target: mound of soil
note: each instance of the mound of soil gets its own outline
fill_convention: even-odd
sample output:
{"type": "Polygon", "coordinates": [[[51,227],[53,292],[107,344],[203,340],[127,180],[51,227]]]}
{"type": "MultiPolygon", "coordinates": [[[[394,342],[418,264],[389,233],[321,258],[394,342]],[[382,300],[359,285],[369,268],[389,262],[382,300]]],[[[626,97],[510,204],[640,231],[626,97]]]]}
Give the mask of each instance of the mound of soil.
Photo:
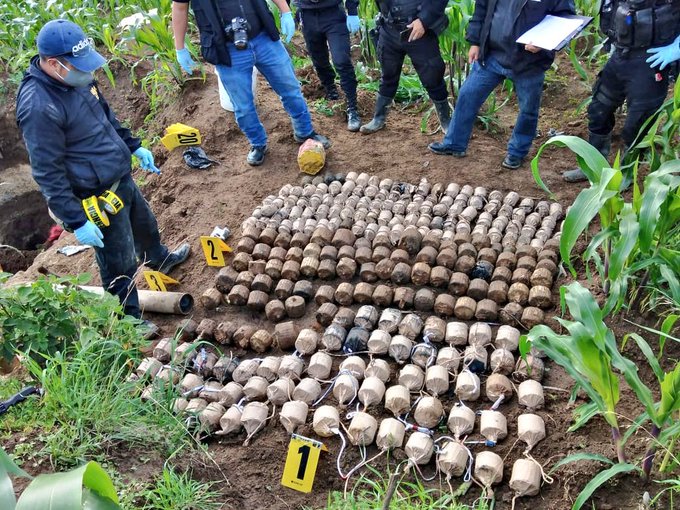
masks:
{"type": "MultiPolygon", "coordinates": [[[[297,144],[293,139],[290,122],[278,98],[261,78],[257,99],[258,112],[269,136],[269,153],[263,166],[252,168],[244,162],[249,144],[236,125],[233,115],[220,108],[216,78],[209,71],[204,82],[197,80],[188,82],[179,99],[157,114],[151,136],[162,136],[163,128],[178,121],[200,129],[206,153],[221,163],[207,170],[192,170],[184,164],[180,150],[169,152],[158,143],[153,150],[162,175],[150,175],[137,170],[135,177],[155,213],[164,241],[172,248],[185,241],[192,243],[193,255],[171,275],[181,282],[179,288],[197,297],[211,285],[218,270],[205,265],[198,237],[209,234],[216,225],[228,226],[234,234],[229,244],[238,242],[241,223],[265,196],[277,192],[284,184],[302,181],[296,162],[297,144]]],[[[514,100],[500,112],[498,132],[486,133],[476,126],[466,159],[437,156],[428,151],[427,144],[442,137],[441,133],[426,136],[419,131],[422,115],[417,108],[394,108],[389,115],[386,128],[370,137],[346,131],[343,113],[326,116],[312,112],[316,130],[330,138],[334,146],[327,153],[326,171],[334,174],[356,171],[414,183],[424,176],[432,182],[470,184],[542,199],[547,197],[532,180],[528,163],[515,172],[500,168],[507,141],[516,113],[514,100]]],[[[241,446],[244,437],[210,440],[210,462],[198,461],[194,455],[177,460],[179,466],[193,467],[196,478],[219,481],[216,487],[224,494],[225,507],[242,509],[324,507],[330,490],[341,490],[344,483],[337,475],[334,462],[340,445],[334,438],[327,442],[330,452],[322,454],[313,493],[305,495],[279,485],[289,437],[281,427],[272,425],[257,435],[250,447],[241,446]],[[212,460],[218,465],[230,483],[224,482],[212,460]]],[[[581,451],[596,452],[614,458],[607,427],[598,419],[577,433],[566,433],[573,409],[567,404],[568,392],[551,392],[544,410],[540,411],[546,423],[549,437],[532,452],[538,461],[547,467],[563,456],[581,451]]],[[[538,148],[551,128],[569,134],[584,135],[585,123],[573,111],[588,96],[588,86],[578,79],[565,58],[557,63],[566,79],[547,81],[539,127],[541,134],[533,147],[538,148]]],[[[567,509],[582,487],[599,470],[595,463],[580,463],[556,475],[556,482],[543,488],[539,497],[519,500],[515,508],[567,509]]],[[[58,274],[97,273],[91,250],[68,258],[55,252],[59,246],[77,243],[71,234],[63,234],[55,246],[40,254],[29,269],[15,277],[14,282],[37,278],[39,266],[58,274]]],[[[569,206],[583,186],[564,184],[560,172],[575,166],[575,157],[567,150],[547,150],[540,164],[542,178],[563,205],[569,206]]],[[[105,94],[120,117],[137,128],[150,108],[144,94],[122,78],[114,89],[105,86],[105,94]]],[[[643,490],[640,481],[628,476],[623,484],[612,483],[596,497],[598,508],[636,508],[643,490]]],[[[274,325],[249,312],[228,307],[215,312],[195,309],[195,318],[247,321],[272,329],[274,325]]],[[[522,456],[521,448],[506,440],[495,449],[499,456],[507,456],[505,484],[497,491],[498,508],[508,508],[512,494],[506,485],[513,460],[522,456]]],[[[135,461],[144,452],[136,451],[119,455],[112,461],[124,477],[135,478],[135,461]]],[[[573,382],[558,368],[553,366],[543,384],[569,390],[573,382]]],[[[360,90],[360,113],[364,122],[372,116],[373,95],[360,90]]],[[[521,412],[515,403],[507,409],[510,437],[516,437],[516,416],[521,412]]],[[[170,334],[179,319],[158,316],[152,318],[170,334]]],[[[314,99],[321,96],[313,75],[308,73],[305,88],[314,99]]],[[[348,449],[345,467],[359,461],[357,448],[348,449]]],[[[299,431],[311,435],[309,425],[299,431]]],[[[140,288],[147,288],[140,275],[140,288]]],[[[473,488],[473,500],[480,492],[473,488]]]]}

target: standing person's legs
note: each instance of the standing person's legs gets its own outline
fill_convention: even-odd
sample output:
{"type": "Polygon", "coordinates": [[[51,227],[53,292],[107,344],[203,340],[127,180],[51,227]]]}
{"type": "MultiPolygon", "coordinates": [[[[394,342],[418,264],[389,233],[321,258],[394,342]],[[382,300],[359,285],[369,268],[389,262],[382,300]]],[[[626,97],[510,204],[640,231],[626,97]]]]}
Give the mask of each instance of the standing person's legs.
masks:
{"type": "Polygon", "coordinates": [[[301,10],[302,30],[308,52],[320,81],[324,88],[327,94],[335,89],[335,80],[336,74],[330,63],[328,46],[329,42],[320,18],[319,10],[301,10]]]}
{"type": "Polygon", "coordinates": [[[109,216],[110,226],[102,228],[104,248],[95,248],[95,257],[99,267],[103,288],[108,292],[118,297],[126,314],[139,318],[141,314],[137,292],[134,279],[138,268],[135,250],[135,242],[130,217],[133,209],[129,206],[132,200],[131,188],[125,184],[115,191],[125,205],[117,214],[109,216]]]}
{"type": "Polygon", "coordinates": [[[391,99],[395,97],[398,87],[406,51],[401,46],[399,39],[399,33],[396,29],[392,29],[387,27],[381,27],[377,51],[377,55],[381,68],[381,76],[379,88],[379,95],[391,99]]]}
{"type": "Polygon", "coordinates": [[[329,10],[324,21],[324,30],[327,38],[333,64],[340,77],[340,83],[347,100],[348,108],[356,107],[357,91],[357,80],[355,74],[351,56],[350,35],[346,23],[346,15],[343,10],[338,8],[329,10]]]}
{"type": "Polygon", "coordinates": [[[625,65],[621,65],[623,61],[619,53],[615,52],[607,62],[597,78],[592,91],[592,100],[588,108],[589,133],[601,136],[609,136],[615,126],[615,112],[624,102],[626,95],[626,88],[625,83],[620,77],[622,72],[626,73],[625,65]]]}
{"type": "Polygon", "coordinates": [[[436,101],[446,100],[448,95],[444,79],[445,65],[439,48],[437,36],[431,31],[427,31],[424,36],[417,40],[409,43],[404,43],[407,54],[411,59],[421,82],[426,89],[431,100],[436,101]]]}
{"type": "Polygon", "coordinates": [[[536,134],[543,88],[545,72],[540,72],[513,77],[514,88],[518,98],[519,110],[518,116],[510,139],[508,143],[507,153],[515,159],[522,160],[528,153],[536,134]]]}
{"type": "Polygon", "coordinates": [[[625,70],[624,80],[626,81],[626,101],[628,106],[626,119],[621,134],[627,149],[633,144],[645,122],[654,114],[663,103],[668,92],[669,82],[668,78],[669,72],[668,68],[662,71],[657,68],[652,69],[646,61],[647,53],[641,56],[631,57],[625,70]]]}
{"type": "Polygon", "coordinates": [[[252,88],[252,71],[255,59],[251,41],[248,48],[239,51],[230,43],[231,66],[217,65],[216,68],[218,75],[234,106],[234,114],[239,127],[246,136],[253,147],[264,147],[267,143],[267,136],[256,110],[252,88]]]}
{"type": "Polygon", "coordinates": [[[430,150],[438,154],[451,154],[459,156],[464,156],[468,146],[474,123],[480,108],[497,85],[505,79],[503,75],[495,71],[490,65],[490,59],[487,59],[487,64],[483,66],[478,62],[474,62],[471,72],[466,79],[460,89],[450,125],[442,142],[429,145],[430,150]]]}
{"type": "Polygon", "coordinates": [[[359,128],[362,134],[372,134],[384,128],[388,109],[397,91],[403,63],[406,54],[399,41],[399,32],[394,28],[383,26],[379,30],[379,35],[377,51],[377,56],[381,66],[381,78],[373,119],[359,128]]]}
{"type": "Polygon", "coordinates": [[[307,137],[314,132],[310,114],[305,101],[290,58],[281,40],[273,41],[263,32],[250,42],[254,52],[256,67],[267,80],[272,88],[280,98],[284,107],[291,119],[295,136],[302,139],[307,137]]]}
{"type": "Polygon", "coordinates": [[[448,93],[444,79],[445,65],[441,55],[437,36],[429,30],[421,39],[406,44],[407,52],[412,61],[421,82],[428,92],[429,97],[433,102],[442,130],[446,133],[451,120],[451,110],[448,100],[448,93]]]}

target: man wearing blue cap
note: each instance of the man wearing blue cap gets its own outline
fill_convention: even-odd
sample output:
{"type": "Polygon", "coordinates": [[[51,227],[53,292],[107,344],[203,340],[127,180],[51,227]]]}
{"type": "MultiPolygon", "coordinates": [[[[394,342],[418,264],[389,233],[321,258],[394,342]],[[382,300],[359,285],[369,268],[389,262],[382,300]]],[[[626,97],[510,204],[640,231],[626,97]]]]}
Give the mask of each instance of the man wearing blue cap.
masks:
{"type": "Polygon", "coordinates": [[[185,243],[172,253],[161,243],[156,219],[131,176],[131,153],[138,158],[143,169],[159,174],[153,156],[129,130],[121,126],[97,87],[92,73],[106,62],[79,26],[69,21],[60,19],[48,22],[39,32],[37,42],[39,55],[33,58],[20,86],[17,99],[17,120],[28,150],[33,175],[47,201],[51,213],[68,230],[73,231],[80,243],[93,246],[104,288],[119,298],[127,314],[137,317],[141,315],[134,279],[138,266],[137,257],[153,269],[166,273],[187,259],[191,247],[185,243]]]}

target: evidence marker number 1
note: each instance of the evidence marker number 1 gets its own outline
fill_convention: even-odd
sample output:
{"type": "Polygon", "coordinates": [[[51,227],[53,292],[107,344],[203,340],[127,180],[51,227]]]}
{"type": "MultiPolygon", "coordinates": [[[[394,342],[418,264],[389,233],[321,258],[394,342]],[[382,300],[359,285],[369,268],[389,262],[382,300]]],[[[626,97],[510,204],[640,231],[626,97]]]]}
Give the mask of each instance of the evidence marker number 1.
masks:
{"type": "Polygon", "coordinates": [[[321,450],[327,450],[323,443],[293,433],[292,435],[288,450],[281,483],[282,485],[304,493],[311,492],[317,468],[321,450]]]}

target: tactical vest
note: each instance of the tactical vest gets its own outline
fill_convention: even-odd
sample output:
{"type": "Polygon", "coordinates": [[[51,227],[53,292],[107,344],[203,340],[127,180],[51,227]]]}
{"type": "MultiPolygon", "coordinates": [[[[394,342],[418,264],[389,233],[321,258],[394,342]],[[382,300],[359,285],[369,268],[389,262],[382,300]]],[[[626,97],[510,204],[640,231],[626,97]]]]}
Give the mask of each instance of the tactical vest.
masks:
{"type": "MultiPolygon", "coordinates": [[[[407,25],[417,18],[422,7],[423,0],[376,0],[382,17],[388,23],[398,25],[407,25]]],[[[428,28],[438,35],[448,26],[448,17],[444,15],[440,18],[428,28]]]]}
{"type": "MultiPolygon", "coordinates": [[[[223,24],[232,21],[223,19],[222,14],[215,11],[225,0],[191,0],[191,5],[200,37],[201,52],[206,61],[215,65],[231,66],[231,59],[227,45],[229,41],[225,33],[223,24]]],[[[279,33],[272,14],[267,5],[266,0],[249,0],[252,5],[252,10],[258,17],[263,29],[272,40],[279,40],[279,33]]]]}
{"type": "Polygon", "coordinates": [[[642,49],[652,47],[668,45],[677,37],[680,19],[680,2],[672,0],[628,0],[624,1],[610,0],[604,0],[601,7],[600,21],[602,30],[616,47],[628,49],[642,49]]]}

